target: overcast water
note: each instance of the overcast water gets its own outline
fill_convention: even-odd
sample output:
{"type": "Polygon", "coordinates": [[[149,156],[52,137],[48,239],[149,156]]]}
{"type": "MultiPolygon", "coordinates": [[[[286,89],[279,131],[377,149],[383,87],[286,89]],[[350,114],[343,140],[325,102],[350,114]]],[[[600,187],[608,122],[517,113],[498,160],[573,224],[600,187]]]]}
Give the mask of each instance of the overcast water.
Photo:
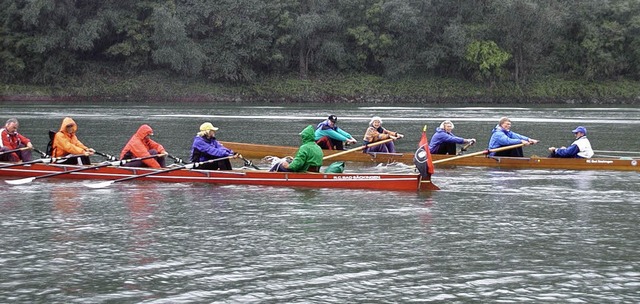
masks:
{"type": "MultiPolygon", "coordinates": [[[[78,180],[42,179],[26,185],[0,187],[0,303],[410,303],[414,302],[479,303],[640,303],[640,235],[637,228],[640,211],[640,176],[639,172],[548,170],[512,170],[492,168],[456,167],[438,169],[432,180],[443,190],[429,193],[207,185],[183,183],[123,182],[104,189],[88,189],[78,180]]],[[[338,115],[338,125],[361,140],[371,116],[382,116],[383,127],[406,134],[397,144],[398,151],[414,152],[424,124],[430,136],[443,119],[452,119],[458,136],[479,140],[470,152],[485,150],[491,129],[502,115],[512,117],[514,131],[540,140],[540,144],[525,148],[525,154],[546,156],[548,147],[567,145],[573,141],[572,129],[579,125],[587,127],[592,146],[602,154],[640,158],[640,109],[628,107],[593,107],[457,106],[296,104],[135,103],[2,103],[0,109],[0,121],[16,116],[20,121],[20,133],[30,138],[37,149],[45,149],[48,130],[58,130],[63,117],[72,116],[79,125],[78,137],[87,145],[105,153],[117,155],[131,135],[143,122],[153,126],[155,138],[172,154],[186,159],[191,142],[200,124],[208,120],[220,129],[217,134],[219,140],[272,144],[299,145],[299,133],[306,125],[319,123],[330,114],[338,115]]],[[[369,172],[413,172],[412,168],[399,164],[367,165],[347,163],[347,169],[369,172]]],[[[254,160],[261,167],[269,164],[254,160]]]]}

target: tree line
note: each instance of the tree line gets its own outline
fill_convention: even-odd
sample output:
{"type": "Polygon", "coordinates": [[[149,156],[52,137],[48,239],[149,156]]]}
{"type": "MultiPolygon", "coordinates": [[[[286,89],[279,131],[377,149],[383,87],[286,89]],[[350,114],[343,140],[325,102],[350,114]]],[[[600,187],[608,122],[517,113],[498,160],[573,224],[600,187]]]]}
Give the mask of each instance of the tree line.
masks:
{"type": "Polygon", "coordinates": [[[634,0],[353,0],[214,0],[0,0],[0,80],[9,83],[53,84],[67,78],[91,72],[114,76],[151,71],[167,71],[178,76],[204,78],[213,82],[244,83],[275,75],[306,77],[358,73],[380,75],[390,79],[433,75],[481,81],[490,85],[506,81],[524,84],[530,79],[552,75],[583,80],[640,79],[640,1],[634,0]]]}

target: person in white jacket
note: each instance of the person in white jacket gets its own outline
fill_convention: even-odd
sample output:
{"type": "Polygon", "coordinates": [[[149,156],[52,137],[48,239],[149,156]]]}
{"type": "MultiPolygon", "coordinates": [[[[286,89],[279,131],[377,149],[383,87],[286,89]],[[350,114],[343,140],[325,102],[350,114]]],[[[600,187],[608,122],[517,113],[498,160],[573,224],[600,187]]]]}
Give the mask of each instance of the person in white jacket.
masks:
{"type": "Polygon", "coordinates": [[[579,126],[571,132],[575,135],[576,140],[568,147],[559,147],[561,148],[551,147],[549,149],[550,153],[549,157],[570,158],[591,158],[594,154],[590,142],[586,136],[587,132],[586,128],[582,126],[579,126]]]}

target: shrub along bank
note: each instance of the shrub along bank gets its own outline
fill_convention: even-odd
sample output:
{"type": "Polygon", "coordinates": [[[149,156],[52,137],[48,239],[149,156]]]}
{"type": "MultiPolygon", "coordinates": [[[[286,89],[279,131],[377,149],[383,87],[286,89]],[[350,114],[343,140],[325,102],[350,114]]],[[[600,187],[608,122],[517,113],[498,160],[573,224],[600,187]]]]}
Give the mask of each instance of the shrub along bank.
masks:
{"type": "Polygon", "coordinates": [[[502,104],[640,104],[640,82],[624,80],[600,82],[587,82],[568,79],[549,77],[542,79],[536,79],[520,86],[510,83],[502,83],[491,86],[487,84],[448,78],[431,77],[404,79],[392,81],[374,75],[357,75],[316,78],[302,80],[295,77],[265,79],[255,83],[239,85],[212,83],[198,79],[176,78],[169,75],[155,73],[123,78],[105,77],[95,75],[65,80],[56,85],[42,86],[11,84],[0,84],[0,100],[9,101],[31,100],[102,101],[120,101],[143,102],[152,101],[206,102],[285,102],[370,103],[409,103],[432,104],[461,103],[502,104]]]}

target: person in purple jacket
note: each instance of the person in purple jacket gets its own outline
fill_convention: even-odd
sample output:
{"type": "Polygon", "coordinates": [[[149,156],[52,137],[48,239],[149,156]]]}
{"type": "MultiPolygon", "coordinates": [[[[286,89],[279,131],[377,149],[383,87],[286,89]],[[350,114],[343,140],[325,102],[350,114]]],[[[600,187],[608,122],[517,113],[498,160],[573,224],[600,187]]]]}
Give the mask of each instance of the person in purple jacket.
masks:
{"type": "MultiPolygon", "coordinates": [[[[502,117],[492,132],[488,147],[489,150],[507,146],[517,145],[522,143],[526,146],[538,143],[538,140],[521,135],[510,130],[512,125],[511,120],[506,117],[502,117]]],[[[524,156],[522,147],[517,147],[519,148],[510,149],[498,152],[493,152],[489,153],[489,156],[499,156],[520,157],[524,156]]]]}
{"type": "MultiPolygon", "coordinates": [[[[190,162],[201,162],[213,159],[216,159],[231,156],[235,157],[239,156],[231,150],[225,147],[216,140],[215,133],[219,128],[215,127],[209,122],[205,122],[200,126],[200,130],[194,138],[191,151],[190,162]]],[[[231,170],[232,168],[231,164],[228,158],[223,160],[207,163],[197,167],[198,169],[213,170],[231,170]]]]}
{"type": "Polygon", "coordinates": [[[451,132],[454,128],[454,124],[449,120],[444,120],[436,130],[430,141],[429,145],[429,149],[431,154],[442,154],[455,155],[457,154],[456,149],[456,144],[475,143],[476,140],[473,138],[466,139],[455,135],[451,132]]]}

